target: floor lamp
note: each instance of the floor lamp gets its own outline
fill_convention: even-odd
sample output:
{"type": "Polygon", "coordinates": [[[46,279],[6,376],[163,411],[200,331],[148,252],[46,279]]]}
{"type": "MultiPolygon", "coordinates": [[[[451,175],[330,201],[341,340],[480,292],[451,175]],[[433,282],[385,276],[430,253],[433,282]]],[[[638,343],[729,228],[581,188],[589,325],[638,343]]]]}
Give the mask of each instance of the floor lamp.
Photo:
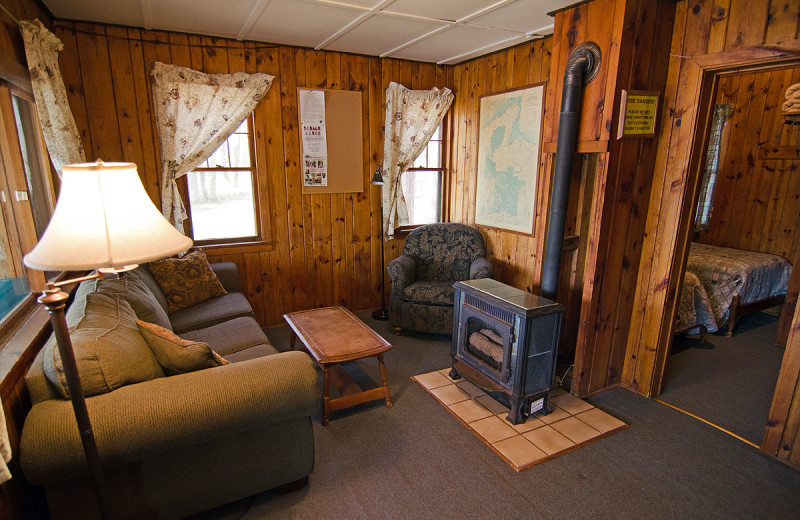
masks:
{"type": "Polygon", "coordinates": [[[191,247],[193,241],[179,232],[160,214],[146,193],[133,163],[105,163],[97,162],[63,166],[60,193],[51,221],[37,245],[23,259],[24,264],[32,268],[49,271],[75,271],[97,269],[95,274],[55,283],[49,281],[39,300],[49,312],[89,472],[97,498],[100,514],[103,519],[111,518],[109,501],[103,476],[100,458],[90,420],[64,311],[68,294],[60,288],[65,285],[103,276],[103,272],[122,272],[135,268],[137,264],[166,257],[191,247]]]}
{"type": "Polygon", "coordinates": [[[384,234],[384,219],[382,197],[382,187],[384,183],[382,175],[382,165],[378,165],[370,184],[375,186],[379,186],[381,190],[380,209],[380,216],[381,232],[380,236],[381,254],[381,300],[382,304],[381,309],[375,311],[371,314],[374,319],[383,321],[388,320],[388,312],[386,308],[385,297],[385,289],[384,285],[385,277],[385,255],[384,251],[385,247],[384,234]]]}

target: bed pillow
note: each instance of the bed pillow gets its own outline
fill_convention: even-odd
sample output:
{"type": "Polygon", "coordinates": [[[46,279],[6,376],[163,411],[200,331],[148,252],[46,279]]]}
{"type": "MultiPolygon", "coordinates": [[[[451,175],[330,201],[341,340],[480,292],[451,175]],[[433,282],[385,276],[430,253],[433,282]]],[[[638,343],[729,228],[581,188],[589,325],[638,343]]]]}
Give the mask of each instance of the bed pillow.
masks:
{"type": "MultiPolygon", "coordinates": [[[[120,387],[165,376],[158,362],[139,331],[136,322],[136,315],[121,294],[92,292],[85,295],[85,302],[76,302],[83,307],[80,311],[80,318],[75,326],[69,329],[83,392],[86,397],[109,392],[120,387]]],[[[64,398],[70,397],[60,353],[54,340],[45,346],[43,369],[48,380],[64,398]]]]}
{"type": "Polygon", "coordinates": [[[230,363],[214,351],[204,342],[196,342],[182,339],[171,331],[158,325],[138,320],[137,325],[143,337],[153,352],[164,372],[168,375],[174,375],[228,364],[230,363]]]}
{"type": "Polygon", "coordinates": [[[173,257],[151,262],[148,267],[167,300],[170,314],[197,304],[212,298],[227,294],[211,267],[203,250],[195,250],[179,258],[173,257]]]}

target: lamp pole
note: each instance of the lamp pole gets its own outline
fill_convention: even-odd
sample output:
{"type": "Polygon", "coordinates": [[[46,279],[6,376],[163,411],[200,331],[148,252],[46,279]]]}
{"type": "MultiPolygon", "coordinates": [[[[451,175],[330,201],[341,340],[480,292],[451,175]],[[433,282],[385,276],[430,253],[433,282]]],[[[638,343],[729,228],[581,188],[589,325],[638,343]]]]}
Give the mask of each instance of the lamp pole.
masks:
{"type": "Polygon", "coordinates": [[[384,232],[384,218],[382,198],[382,187],[384,183],[382,175],[382,164],[379,164],[375,170],[371,185],[379,186],[381,190],[380,207],[380,227],[381,231],[380,235],[381,267],[381,280],[380,284],[381,294],[381,309],[375,311],[371,314],[374,319],[384,321],[388,320],[388,312],[386,308],[385,297],[385,289],[384,285],[385,277],[385,255],[384,251],[385,247],[384,232]]]}

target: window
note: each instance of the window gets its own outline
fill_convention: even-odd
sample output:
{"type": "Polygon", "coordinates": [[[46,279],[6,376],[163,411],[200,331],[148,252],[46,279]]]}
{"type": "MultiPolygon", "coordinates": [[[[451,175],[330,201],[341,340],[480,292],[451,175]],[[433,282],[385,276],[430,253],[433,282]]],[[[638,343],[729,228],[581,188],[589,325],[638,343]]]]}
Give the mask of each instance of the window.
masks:
{"type": "Polygon", "coordinates": [[[442,124],[440,124],[426,146],[410,168],[402,174],[401,182],[404,195],[409,214],[409,224],[413,226],[438,222],[442,221],[442,206],[443,164],[443,137],[442,124]]]}
{"type": "Polygon", "coordinates": [[[710,229],[711,218],[714,194],[718,173],[722,132],[735,107],[731,104],[716,104],[712,121],[712,125],[706,157],[695,220],[695,231],[706,231],[710,229]]]}
{"type": "MultiPolygon", "coordinates": [[[[0,322],[8,317],[25,301],[32,301],[31,291],[44,289],[45,273],[25,268],[22,262],[22,255],[33,248],[49,222],[55,199],[54,181],[35,105],[31,96],[0,84],[0,204],[3,208],[0,212],[0,322]]],[[[57,273],[47,273],[48,278],[54,278],[57,273]]]]}
{"type": "Polygon", "coordinates": [[[264,238],[260,231],[256,181],[252,134],[252,118],[247,118],[209,158],[193,171],[186,175],[186,191],[188,200],[189,226],[189,234],[196,242],[208,244],[258,241],[264,238]]]}

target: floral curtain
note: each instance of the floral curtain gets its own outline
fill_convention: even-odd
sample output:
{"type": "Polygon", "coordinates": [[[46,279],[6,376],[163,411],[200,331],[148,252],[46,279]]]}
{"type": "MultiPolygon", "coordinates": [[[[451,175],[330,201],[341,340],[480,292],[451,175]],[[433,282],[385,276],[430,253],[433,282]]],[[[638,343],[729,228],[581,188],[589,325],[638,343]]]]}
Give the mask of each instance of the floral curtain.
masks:
{"type": "Polygon", "coordinates": [[[63,43],[38,20],[20,21],[20,29],[23,37],[34,97],[46,144],[55,169],[60,176],[63,164],[85,163],[85,155],[81,139],[72,113],[69,106],[67,95],[58,63],[58,54],[63,48],[63,43]]]}
{"type": "Polygon", "coordinates": [[[721,152],[721,137],[723,129],[734,110],[734,104],[716,104],[712,121],[712,127],[705,160],[705,167],[702,178],[700,192],[695,219],[695,231],[708,231],[710,227],[714,196],[718,174],[719,160],[721,152]]]}
{"type": "Polygon", "coordinates": [[[386,102],[384,160],[384,188],[382,194],[384,236],[386,241],[392,239],[395,227],[408,223],[409,217],[401,185],[401,176],[412,164],[425,147],[452,103],[454,97],[450,89],[410,90],[393,81],[386,90],[386,102]]]}
{"type": "Polygon", "coordinates": [[[7,428],[2,404],[0,401],[0,484],[1,484],[9,480],[12,476],[6,464],[11,461],[11,450],[7,428]]]}
{"type": "Polygon", "coordinates": [[[228,137],[252,111],[268,90],[274,77],[267,74],[249,74],[241,72],[230,74],[207,74],[184,67],[155,62],[151,71],[155,114],[161,149],[162,173],[161,193],[163,214],[178,230],[183,231],[183,221],[187,216],[177,188],[176,179],[191,171],[209,157],[228,137]]]}

